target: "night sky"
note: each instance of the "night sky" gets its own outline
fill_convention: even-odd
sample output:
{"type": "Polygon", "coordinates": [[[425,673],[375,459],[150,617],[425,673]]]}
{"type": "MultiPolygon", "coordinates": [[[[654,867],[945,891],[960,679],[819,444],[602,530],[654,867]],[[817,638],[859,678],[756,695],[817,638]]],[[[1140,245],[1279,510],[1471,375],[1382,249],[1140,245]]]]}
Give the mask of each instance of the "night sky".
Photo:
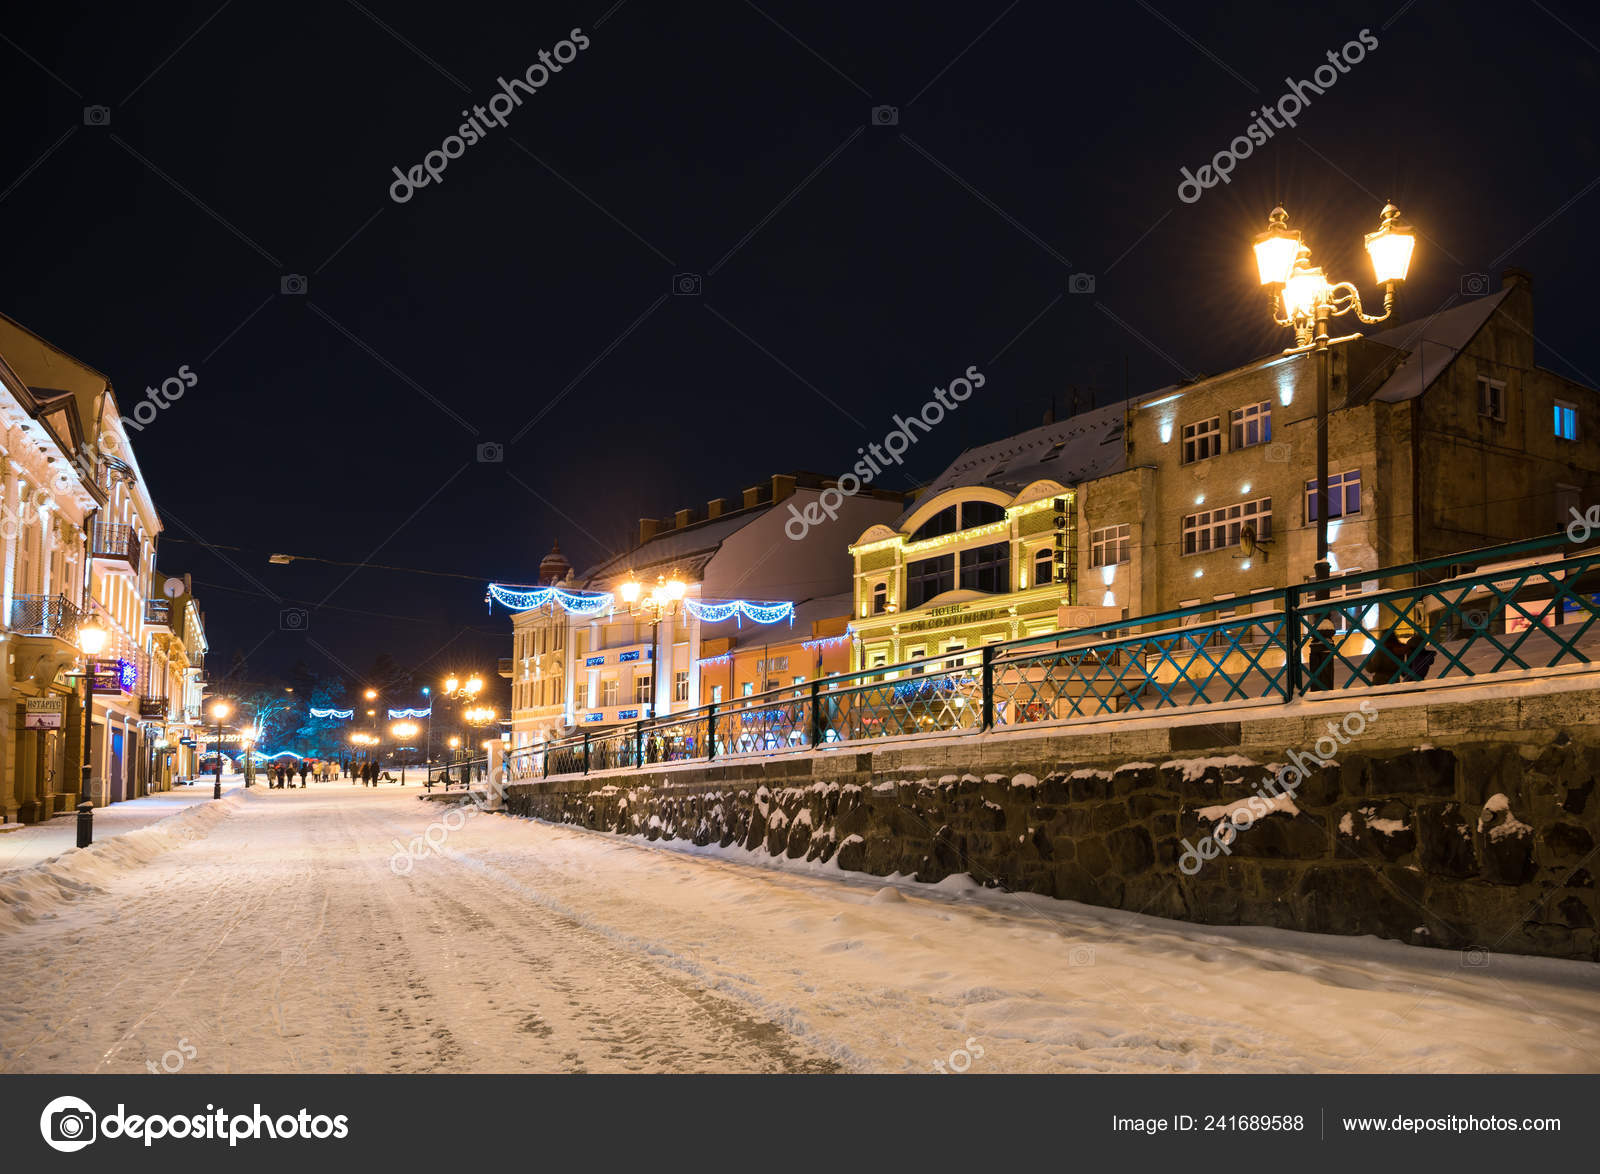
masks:
{"type": "Polygon", "coordinates": [[[1426,316],[1512,264],[1533,271],[1541,363],[1592,385],[1600,364],[1592,321],[1600,13],[1581,3],[1262,5],[836,4],[789,0],[500,5],[232,0],[228,4],[34,5],[0,25],[6,156],[0,175],[5,312],[111,376],[124,409],[187,364],[199,382],[136,437],[135,450],[167,524],[158,565],[194,574],[221,667],[240,649],[257,676],[305,663],[356,678],[382,650],[431,678],[509,653],[508,621],[482,604],[484,581],[528,582],[554,537],[581,567],[627,545],[641,515],[665,515],[797,468],[832,475],[971,364],[988,384],[912,452],[896,490],[933,478],[960,449],[1038,424],[1044,413],[1149,391],[1286,346],[1257,288],[1248,244],[1279,200],[1332,276],[1374,290],[1360,240],[1392,199],[1420,234],[1401,317],[1426,316]],[[1199,168],[1365,27],[1379,44],[1193,205],[1179,201],[1180,167],[1199,168]],[[412,167],[575,27],[590,44],[402,205],[390,199],[395,167],[412,167]],[[268,565],[270,551],[463,575],[453,578],[313,563],[268,565]],[[700,275],[698,295],[674,295],[675,274],[700,275]],[[304,628],[281,627],[284,608],[306,608],[304,628]],[[304,275],[305,293],[280,293],[285,275],[304,275]],[[898,108],[893,125],[871,123],[878,105],[898,108]]]}

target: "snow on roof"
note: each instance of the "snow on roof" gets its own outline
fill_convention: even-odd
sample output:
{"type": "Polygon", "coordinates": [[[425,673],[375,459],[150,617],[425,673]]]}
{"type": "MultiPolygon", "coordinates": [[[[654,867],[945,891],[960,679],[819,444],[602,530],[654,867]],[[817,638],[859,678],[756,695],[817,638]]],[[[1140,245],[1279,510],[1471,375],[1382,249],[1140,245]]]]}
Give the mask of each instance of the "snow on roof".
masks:
{"type": "Polygon", "coordinates": [[[744,509],[720,518],[659,534],[636,548],[599,564],[578,577],[582,584],[604,586],[595,581],[616,578],[629,571],[663,568],[668,564],[680,573],[697,580],[703,576],[705,566],[727,538],[765,513],[767,509],[744,509]]]}
{"type": "Polygon", "coordinates": [[[1120,471],[1125,465],[1124,431],[1125,405],[1120,401],[997,441],[965,450],[920,495],[901,520],[910,515],[922,502],[955,487],[986,486],[1016,493],[1036,480],[1049,479],[1069,486],[1120,471]]]}
{"type": "Polygon", "coordinates": [[[1510,292],[1509,286],[1491,295],[1473,300],[1418,320],[1369,336],[1369,340],[1407,353],[1407,357],[1371,398],[1387,402],[1405,401],[1419,396],[1441,375],[1448,365],[1469,343],[1510,292]]]}

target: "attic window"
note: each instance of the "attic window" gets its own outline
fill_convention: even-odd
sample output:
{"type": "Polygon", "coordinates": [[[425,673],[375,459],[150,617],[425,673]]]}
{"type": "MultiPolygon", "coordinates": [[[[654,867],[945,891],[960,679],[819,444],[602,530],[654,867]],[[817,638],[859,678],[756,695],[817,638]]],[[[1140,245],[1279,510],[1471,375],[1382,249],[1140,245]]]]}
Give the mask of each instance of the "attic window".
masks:
{"type": "Polygon", "coordinates": [[[1057,441],[1051,447],[1047,454],[1040,458],[1040,463],[1056,459],[1065,447],[1065,441],[1057,441]]]}

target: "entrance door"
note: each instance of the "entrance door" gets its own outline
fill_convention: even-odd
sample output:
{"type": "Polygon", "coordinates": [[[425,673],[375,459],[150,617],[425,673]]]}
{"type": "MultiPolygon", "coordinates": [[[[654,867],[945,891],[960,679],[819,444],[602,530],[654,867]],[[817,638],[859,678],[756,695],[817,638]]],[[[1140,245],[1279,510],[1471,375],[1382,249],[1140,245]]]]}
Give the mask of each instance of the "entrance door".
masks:
{"type": "Polygon", "coordinates": [[[113,728],[110,735],[110,760],[107,767],[107,775],[109,790],[109,802],[115,803],[124,799],[124,759],[123,730],[113,728]]]}

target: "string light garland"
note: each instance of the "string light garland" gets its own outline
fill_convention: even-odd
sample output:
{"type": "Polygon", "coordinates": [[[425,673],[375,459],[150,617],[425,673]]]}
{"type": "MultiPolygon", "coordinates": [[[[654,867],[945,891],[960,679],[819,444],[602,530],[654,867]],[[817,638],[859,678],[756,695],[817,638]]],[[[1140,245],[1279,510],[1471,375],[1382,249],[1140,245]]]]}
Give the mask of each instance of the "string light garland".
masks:
{"type": "Polygon", "coordinates": [[[849,644],[853,638],[850,634],[846,634],[815,639],[802,642],[802,648],[808,650],[819,650],[849,644]]]}
{"type": "Polygon", "coordinates": [[[389,719],[425,718],[431,717],[431,707],[425,709],[417,708],[396,709],[392,708],[388,709],[388,715],[389,719]]]}
{"type": "Polygon", "coordinates": [[[341,710],[330,708],[326,709],[312,708],[308,711],[313,718],[332,718],[342,720],[347,720],[354,717],[354,709],[341,710]]]}
{"type": "Polygon", "coordinates": [[[761,603],[743,600],[711,603],[685,599],[683,604],[688,613],[704,623],[718,623],[737,616],[751,618],[754,622],[766,625],[788,620],[792,625],[794,617],[794,606],[791,602],[761,603]]]}
{"type": "Polygon", "coordinates": [[[498,602],[511,611],[526,611],[544,607],[554,602],[570,613],[584,615],[598,614],[611,608],[613,596],[609,593],[571,592],[554,586],[534,589],[522,589],[491,583],[488,587],[488,602],[498,602]]]}

